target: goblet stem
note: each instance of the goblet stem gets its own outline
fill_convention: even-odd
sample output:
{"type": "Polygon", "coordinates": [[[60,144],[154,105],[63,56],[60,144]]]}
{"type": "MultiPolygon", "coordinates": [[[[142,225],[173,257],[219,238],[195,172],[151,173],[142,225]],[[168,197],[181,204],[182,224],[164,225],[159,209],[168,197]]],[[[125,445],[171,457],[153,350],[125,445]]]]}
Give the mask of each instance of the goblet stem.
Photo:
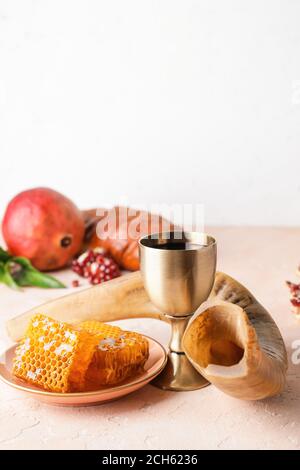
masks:
{"type": "Polygon", "coordinates": [[[169,345],[169,351],[167,364],[162,372],[152,383],[152,384],[161,389],[175,391],[187,391],[199,389],[209,385],[209,382],[197,372],[187,358],[182,348],[182,338],[191,315],[181,317],[166,315],[170,321],[172,330],[171,331],[171,337],[169,345]]]}
{"type": "Polygon", "coordinates": [[[191,315],[187,316],[177,317],[166,315],[166,316],[170,321],[172,330],[171,333],[171,338],[169,344],[169,348],[171,352],[181,353],[185,353],[184,352],[182,348],[182,338],[187,325],[189,320],[191,317],[191,315]]]}

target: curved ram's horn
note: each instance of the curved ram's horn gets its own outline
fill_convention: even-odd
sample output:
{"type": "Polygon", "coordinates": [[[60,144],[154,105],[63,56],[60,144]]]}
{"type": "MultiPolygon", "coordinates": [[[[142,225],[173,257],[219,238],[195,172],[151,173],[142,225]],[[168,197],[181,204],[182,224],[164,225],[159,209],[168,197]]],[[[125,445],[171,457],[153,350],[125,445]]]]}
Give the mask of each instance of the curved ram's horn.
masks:
{"type": "Polygon", "coordinates": [[[186,330],[183,340],[183,348],[194,367],[210,382],[226,393],[238,398],[250,400],[260,399],[280,393],[284,387],[287,365],[287,358],[286,351],[282,337],[274,321],[267,311],[263,308],[246,288],[230,277],[222,273],[217,273],[214,286],[208,301],[202,304],[191,320],[186,330]]]}
{"type": "Polygon", "coordinates": [[[76,324],[76,323],[90,319],[95,319],[101,321],[111,321],[130,318],[145,317],[156,318],[165,320],[166,319],[153,305],[150,301],[144,289],[142,280],[139,272],[135,272],[120,277],[99,285],[95,286],[51,300],[28,311],[8,321],[6,325],[9,336],[15,341],[20,340],[24,334],[30,318],[37,313],[42,313],[60,321],[64,321],[76,324]]]}

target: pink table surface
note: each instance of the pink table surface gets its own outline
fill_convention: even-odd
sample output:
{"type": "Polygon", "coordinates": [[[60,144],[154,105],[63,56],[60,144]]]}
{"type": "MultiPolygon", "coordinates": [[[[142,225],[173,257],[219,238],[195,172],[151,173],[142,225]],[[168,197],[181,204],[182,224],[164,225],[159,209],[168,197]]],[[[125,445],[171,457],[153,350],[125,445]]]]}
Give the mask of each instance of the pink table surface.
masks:
{"type": "MultiPolygon", "coordinates": [[[[175,449],[180,448],[193,449],[299,449],[300,442],[300,365],[291,364],[292,342],[300,338],[300,325],[290,312],[289,296],[285,283],[286,279],[296,279],[296,270],[300,257],[300,228],[277,228],[215,227],[208,230],[218,239],[218,269],[230,274],[248,287],[272,314],[282,332],[288,352],[289,366],[287,385],[281,396],[257,402],[244,402],[227,396],[212,386],[199,391],[179,393],[161,391],[149,385],[121,400],[103,406],[83,408],[63,408],[47,406],[21,394],[0,382],[0,449],[175,449]]],[[[0,350],[4,350],[10,343],[5,330],[5,321],[29,308],[61,294],[61,291],[30,288],[21,293],[14,292],[0,284],[0,350]]],[[[159,321],[142,319],[118,322],[119,324],[147,334],[167,344],[169,332],[168,326],[159,321]]],[[[70,271],[60,271],[57,276],[68,283],[75,277],[70,271]]]]}

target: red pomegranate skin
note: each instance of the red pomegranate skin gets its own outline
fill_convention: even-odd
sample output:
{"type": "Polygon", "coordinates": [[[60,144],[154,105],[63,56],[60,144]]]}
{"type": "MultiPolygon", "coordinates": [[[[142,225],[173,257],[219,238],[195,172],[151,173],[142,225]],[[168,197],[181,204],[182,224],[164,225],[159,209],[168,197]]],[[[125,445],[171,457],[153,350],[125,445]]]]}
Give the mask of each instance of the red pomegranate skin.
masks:
{"type": "Polygon", "coordinates": [[[81,212],[71,200],[58,192],[49,188],[40,187],[27,190],[20,193],[11,200],[6,209],[2,225],[3,236],[10,253],[16,256],[26,256],[36,268],[42,271],[54,270],[66,266],[81,249],[84,235],[84,222],[81,212]]]}

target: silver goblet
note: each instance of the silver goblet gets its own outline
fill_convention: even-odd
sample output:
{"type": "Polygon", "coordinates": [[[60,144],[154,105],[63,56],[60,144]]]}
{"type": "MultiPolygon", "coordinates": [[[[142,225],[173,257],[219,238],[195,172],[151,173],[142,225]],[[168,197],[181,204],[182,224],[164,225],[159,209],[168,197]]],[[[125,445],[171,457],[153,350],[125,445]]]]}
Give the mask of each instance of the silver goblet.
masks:
{"type": "Polygon", "coordinates": [[[172,326],[172,331],[167,365],[161,374],[155,380],[153,384],[163,389],[181,391],[196,390],[209,384],[191,365],[182,349],[181,342],[184,331],[190,318],[198,307],[208,298],[214,282],[216,266],[216,242],[214,238],[204,233],[175,231],[149,235],[141,238],[139,242],[140,254],[140,266],[145,288],[152,302],[162,313],[166,315],[172,326]]]}

